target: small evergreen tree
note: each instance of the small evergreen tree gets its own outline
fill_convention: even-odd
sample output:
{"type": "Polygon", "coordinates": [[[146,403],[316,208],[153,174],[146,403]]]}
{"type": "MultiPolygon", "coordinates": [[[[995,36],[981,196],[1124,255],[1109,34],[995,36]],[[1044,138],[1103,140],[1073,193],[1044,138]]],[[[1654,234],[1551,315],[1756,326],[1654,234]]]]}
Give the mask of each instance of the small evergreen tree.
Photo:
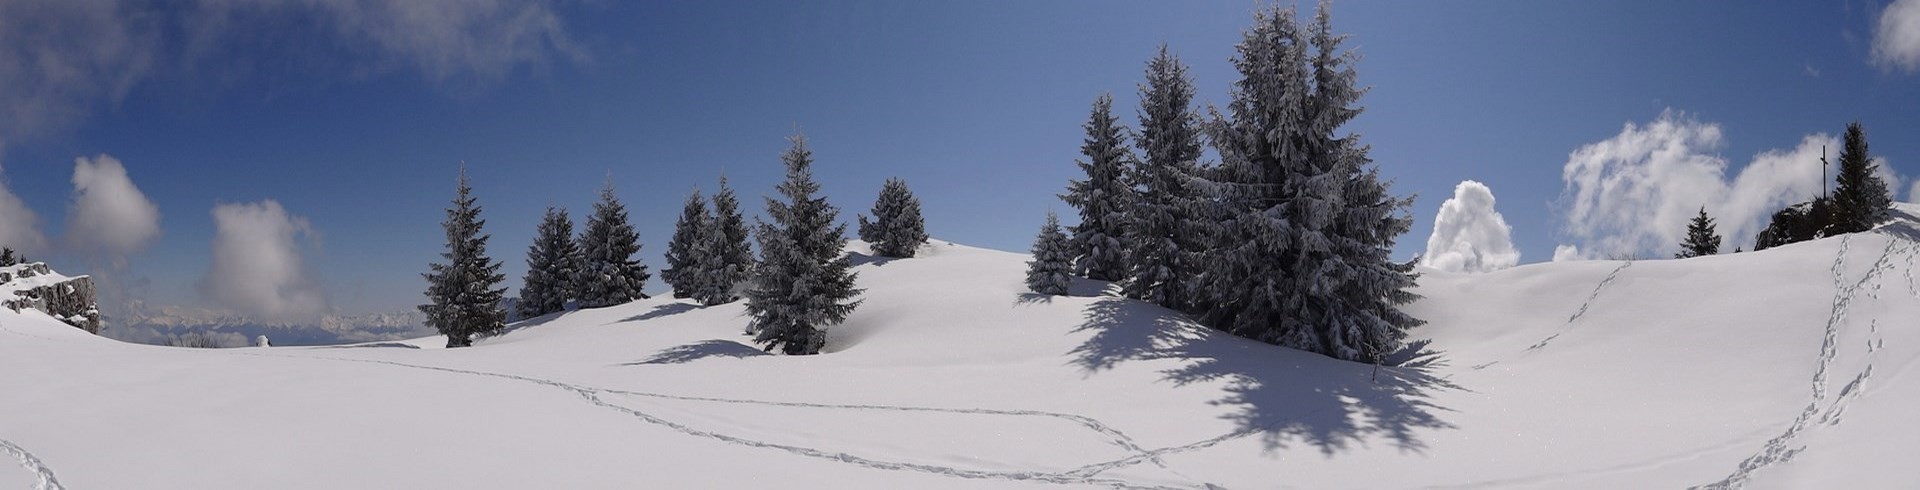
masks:
{"type": "Polygon", "coordinates": [[[1866,231],[1887,219],[1892,200],[1885,182],[1873,172],[1878,168],[1871,160],[1864,131],[1859,122],[1852,122],[1847,127],[1839,160],[1839,170],[1835,178],[1836,184],[1832,199],[1834,208],[1833,234],[1852,233],[1866,231]]]}
{"type": "Polygon", "coordinates": [[[787,172],[786,180],[776,188],[786,201],[767,198],[767,214],[773,222],[758,221],[757,232],[762,258],[747,294],[747,311],[752,318],[750,328],[767,351],[779,350],[790,355],[818,354],[826,342],[825,328],[842,322],[861,302],[853,299],[863,291],[854,287],[856,276],[844,252],[846,224],[836,224],[838,210],[822,197],[815,197],[820,187],[811,177],[812,153],[806,148],[804,136],[791,137],[792,147],[781,156],[787,172]]]}
{"type": "Polygon", "coordinates": [[[1205,223],[1199,223],[1199,194],[1189,180],[1196,175],[1202,150],[1198,118],[1191,105],[1194,89],[1186,67],[1163,44],[1146,69],[1146,83],[1140,87],[1140,130],[1135,142],[1145,155],[1132,166],[1132,181],[1140,184],[1126,231],[1130,252],[1129,262],[1131,281],[1124,286],[1127,296],[1179,310],[1188,310],[1192,305],[1190,290],[1196,286],[1199,253],[1207,247],[1204,238],[1205,223]]]}
{"type": "Polygon", "coordinates": [[[641,248],[638,235],[628,221],[624,207],[615,196],[610,177],[580,238],[583,260],[581,274],[577,284],[580,307],[593,308],[612,306],[649,297],[641,290],[651,276],[645,264],[636,258],[641,248]]]}
{"type": "Polygon", "coordinates": [[[1714,220],[1705,213],[1703,205],[1696,217],[1692,219],[1687,228],[1687,236],[1682,242],[1680,252],[1676,253],[1675,258],[1686,258],[1717,254],[1723,238],[1716,233],[1714,220]]]}
{"type": "Polygon", "coordinates": [[[1068,293],[1071,282],[1071,258],[1068,238],[1061,232],[1056,215],[1049,211],[1046,223],[1041,229],[1031,249],[1033,259],[1027,263],[1029,267],[1026,278],[1026,284],[1030,291],[1041,294],[1052,295],[1064,295],[1068,293]]]}
{"type": "Polygon", "coordinates": [[[707,277],[699,282],[692,297],[704,305],[710,306],[739,300],[741,286],[749,280],[755,262],[748,241],[749,235],[738,207],[738,201],[723,175],[720,179],[720,188],[713,198],[714,224],[704,238],[708,242],[700,254],[701,260],[697,268],[707,277]]]}
{"type": "Polygon", "coordinates": [[[517,305],[520,318],[531,318],[565,310],[567,300],[573,299],[573,282],[578,273],[579,249],[573,238],[574,233],[572,223],[565,209],[549,206],[537,230],[534,242],[528,249],[527,258],[528,269],[524,277],[517,305]]]}
{"type": "Polygon", "coordinates": [[[0,248],[0,267],[12,266],[18,264],[19,260],[16,256],[15,251],[9,247],[0,248]]]}
{"type": "Polygon", "coordinates": [[[709,273],[698,268],[703,259],[703,255],[709,246],[707,235],[713,232],[714,220],[707,207],[705,199],[696,188],[687,198],[682,215],[677,222],[666,253],[666,268],[661,271],[662,279],[672,287],[674,298],[690,298],[699,287],[698,283],[708,277],[709,273]]]}
{"type": "Polygon", "coordinates": [[[448,348],[471,346],[473,335],[497,332],[503,327],[506,314],[501,304],[506,287],[497,287],[506,278],[499,271],[502,263],[489,259],[484,248],[490,236],[481,232],[485,222],[478,217],[481,210],[471,192],[467,176],[462,166],[453,206],[446,210],[447,218],[443,223],[447,241],[447,251],[440,254],[447,262],[430,264],[430,272],[423,274],[429,283],[426,293],[430,303],[417,307],[426,316],[425,323],[448,337],[448,348]]]}
{"type": "Polygon", "coordinates": [[[886,257],[905,258],[913,257],[918,247],[927,241],[919,202],[907,187],[904,180],[890,177],[883,186],[871,212],[875,220],[870,223],[864,215],[858,217],[858,233],[862,240],[870,244],[875,254],[886,257]]]}
{"type": "Polygon", "coordinates": [[[1079,210],[1081,223],[1071,228],[1076,273],[1091,279],[1113,281],[1124,279],[1127,273],[1126,223],[1132,199],[1132,190],[1126,181],[1124,173],[1131,156],[1122,127],[1111,113],[1112,96],[1104,94],[1097,98],[1088,121],[1084,125],[1087,135],[1081,148],[1086,160],[1075,162],[1086,173],[1086,180],[1070,181],[1068,192],[1060,197],[1079,210]]]}

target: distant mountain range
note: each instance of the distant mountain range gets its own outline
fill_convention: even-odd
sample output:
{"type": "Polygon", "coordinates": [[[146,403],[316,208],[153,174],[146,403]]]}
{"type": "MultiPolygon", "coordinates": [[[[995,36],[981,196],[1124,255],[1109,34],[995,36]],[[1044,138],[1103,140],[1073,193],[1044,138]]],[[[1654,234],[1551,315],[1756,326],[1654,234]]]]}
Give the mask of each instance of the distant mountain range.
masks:
{"type": "Polygon", "coordinates": [[[131,301],[117,311],[110,311],[105,319],[106,327],[100,334],[125,341],[147,343],[166,343],[168,339],[188,335],[214,336],[224,339],[223,343],[243,345],[264,334],[276,345],[325,345],[416,338],[435,334],[433,330],[424,326],[424,315],[416,311],[346,315],[328,314],[314,319],[296,320],[271,320],[257,319],[232,311],[164,305],[149,305],[142,301],[131,301]]]}

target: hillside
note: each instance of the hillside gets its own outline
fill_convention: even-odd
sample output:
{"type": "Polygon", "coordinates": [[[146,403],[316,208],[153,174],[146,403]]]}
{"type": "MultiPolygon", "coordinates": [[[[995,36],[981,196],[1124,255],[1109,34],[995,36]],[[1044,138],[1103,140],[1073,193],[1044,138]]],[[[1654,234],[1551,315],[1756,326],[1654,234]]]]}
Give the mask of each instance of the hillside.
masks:
{"type": "Polygon", "coordinates": [[[1909,420],[1920,386],[1906,376],[1920,356],[1916,208],[1902,208],[1901,220],[1872,232],[1747,253],[1678,260],[1539,263],[1482,275],[1425,271],[1412,312],[1430,323],[1413,333],[1433,350],[1406,368],[1353,364],[1218,334],[1159,307],[1098,295],[1103,283],[1078,283],[1076,296],[1048,298],[1023,293],[1024,255],[936,242],[921,259],[887,260],[856,256],[865,304],[831,335],[827,354],[807,357],[766,356],[748,343],[740,304],[701,308],[667,298],[533,319],[466,349],[439,349],[441,338],[332,347],[199,350],[128,344],[95,337],[36,312],[0,314],[0,448],[23,463],[0,469],[0,486],[87,488],[730,488],[771,486],[877,488],[1121,487],[1126,488],[1667,488],[1724,483],[1760,488],[1911,486],[1904,452],[1920,444],[1920,424],[1909,420]]]}

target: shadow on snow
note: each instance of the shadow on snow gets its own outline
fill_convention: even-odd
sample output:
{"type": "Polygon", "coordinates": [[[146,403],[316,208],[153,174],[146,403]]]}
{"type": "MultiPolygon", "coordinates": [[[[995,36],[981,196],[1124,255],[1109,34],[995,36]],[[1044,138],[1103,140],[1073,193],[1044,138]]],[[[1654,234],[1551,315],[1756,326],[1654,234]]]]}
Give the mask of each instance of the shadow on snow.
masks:
{"type": "Polygon", "coordinates": [[[645,313],[627,318],[619,322],[628,322],[641,321],[673,315],[699,309],[699,305],[681,302],[677,302],[659,305],[645,313]]]}
{"type": "Polygon", "coordinates": [[[740,358],[771,355],[760,350],[734,341],[713,339],[701,341],[665,349],[644,360],[622,364],[626,366],[643,365],[680,364],[711,357],[721,357],[740,358]]]}
{"type": "Polygon", "coordinates": [[[1426,372],[1440,362],[1438,353],[1425,350],[1422,342],[1394,356],[1408,362],[1399,367],[1379,366],[1349,362],[1241,338],[1196,324],[1181,314],[1148,303],[1120,298],[1103,298],[1088,307],[1078,331],[1094,331],[1094,335],[1072,351],[1072,362],[1090,374],[1131,361],[1172,361],[1176,364],[1163,370],[1163,379],[1182,386],[1193,383],[1224,382],[1226,395],[1210,403],[1235,410],[1221,417],[1234,421],[1237,431],[1259,432],[1269,453],[1296,443],[1312,445],[1328,456],[1348,449],[1351,444],[1365,445],[1370,438],[1383,437],[1404,452],[1423,453],[1427,445],[1418,437],[1421,430],[1456,428],[1439,416],[1450,410],[1432,403],[1433,390],[1463,389],[1426,372]]]}

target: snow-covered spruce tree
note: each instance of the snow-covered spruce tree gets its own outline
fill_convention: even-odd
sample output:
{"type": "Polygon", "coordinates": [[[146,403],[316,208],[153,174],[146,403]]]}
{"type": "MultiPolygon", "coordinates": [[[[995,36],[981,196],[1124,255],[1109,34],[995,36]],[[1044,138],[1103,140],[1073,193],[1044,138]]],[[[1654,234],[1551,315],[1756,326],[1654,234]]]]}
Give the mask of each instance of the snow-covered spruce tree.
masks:
{"type": "Polygon", "coordinates": [[[1068,293],[1071,282],[1071,262],[1070,247],[1067,236],[1061,232],[1055,213],[1049,211],[1045,225],[1041,229],[1031,249],[1033,259],[1029,261],[1026,284],[1030,291],[1041,294],[1052,295],[1064,295],[1068,293]]]}
{"type": "Polygon", "coordinates": [[[486,254],[486,243],[491,236],[481,233],[485,222],[479,216],[481,209],[472,196],[464,166],[460,172],[456,196],[443,224],[447,240],[447,251],[440,254],[447,262],[430,264],[430,272],[423,274],[429,283],[426,293],[429,303],[417,307],[426,316],[425,323],[448,337],[448,348],[471,346],[472,335],[496,332],[503,327],[506,314],[500,303],[507,288],[497,286],[506,278],[499,271],[501,263],[490,259],[486,254]]]}
{"type": "Polygon", "coordinates": [[[1223,207],[1224,220],[1206,261],[1209,288],[1202,299],[1210,307],[1203,317],[1209,324],[1242,336],[1349,360],[1375,361],[1399,347],[1407,329],[1422,323],[1397,309],[1418,297],[1407,291],[1415,282],[1411,264],[1390,261],[1393,240],[1412,226],[1406,210],[1412,200],[1390,196],[1356,134],[1340,135],[1339,128],[1361,111],[1354,104],[1365,91],[1356,87],[1351,54],[1338,48],[1344,37],[1332,34],[1326,4],[1322,3],[1313,25],[1302,29],[1291,8],[1262,10],[1238,47],[1234,63],[1243,78],[1235,84],[1227,117],[1215,111],[1208,128],[1222,165],[1203,185],[1223,207]]]}
{"type": "Polygon", "coordinates": [[[1723,238],[1716,233],[1714,220],[1706,214],[1703,206],[1697,215],[1690,222],[1687,228],[1687,236],[1681,244],[1681,251],[1675,254],[1675,258],[1686,258],[1717,254],[1723,238]]]}
{"type": "Polygon", "coordinates": [[[1191,105],[1194,89],[1186,67],[1163,45],[1146,67],[1146,83],[1140,87],[1139,132],[1135,142],[1145,155],[1132,165],[1132,181],[1139,185],[1126,229],[1131,280],[1124,288],[1128,296],[1179,310],[1187,310],[1193,305],[1188,292],[1196,283],[1198,254],[1207,247],[1197,209],[1200,203],[1195,187],[1189,182],[1196,174],[1202,149],[1201,129],[1191,105]]]}
{"type": "Polygon", "coordinates": [[[875,220],[870,223],[864,215],[858,217],[858,233],[861,239],[869,243],[877,255],[886,257],[905,258],[913,257],[918,247],[927,241],[923,219],[921,215],[919,202],[906,185],[904,180],[890,177],[883,186],[871,212],[875,220]]]}
{"type": "Polygon", "coordinates": [[[713,198],[713,225],[703,238],[706,242],[700,254],[700,262],[695,266],[705,278],[697,282],[692,298],[707,306],[726,303],[739,299],[741,285],[747,283],[755,262],[748,241],[749,235],[742,216],[738,208],[738,201],[723,175],[720,179],[720,188],[713,198]]]}
{"type": "Polygon", "coordinates": [[[1129,207],[1132,203],[1132,188],[1126,180],[1125,171],[1131,156],[1122,127],[1111,113],[1111,95],[1103,94],[1095,101],[1088,123],[1083,124],[1087,134],[1081,150],[1086,159],[1075,163],[1086,173],[1086,179],[1069,182],[1067,193],[1059,197],[1079,210],[1081,223],[1071,228],[1076,273],[1091,279],[1113,281],[1124,279],[1128,271],[1125,238],[1129,207]]]}
{"type": "Polygon", "coordinates": [[[645,264],[635,257],[641,249],[638,235],[628,221],[624,207],[615,197],[610,177],[580,238],[580,246],[583,257],[579,279],[576,283],[579,304],[583,309],[613,306],[648,297],[641,289],[651,276],[645,264]]]}
{"type": "Polygon", "coordinates": [[[673,298],[690,298],[699,287],[698,283],[707,277],[707,272],[698,269],[708,244],[707,235],[712,232],[714,220],[708,209],[705,199],[696,188],[687,198],[682,215],[676,223],[674,232],[668,244],[666,255],[666,268],[661,271],[662,278],[672,289],[673,298]]]}
{"type": "Polygon", "coordinates": [[[16,265],[19,261],[14,250],[9,247],[0,248],[0,267],[16,265]]]}
{"type": "Polygon", "coordinates": [[[1839,159],[1839,170],[1835,178],[1836,184],[1832,200],[1834,212],[1831,233],[1835,234],[1867,231],[1887,218],[1892,201],[1886,183],[1874,173],[1878,165],[1872,162],[1863,128],[1857,121],[1847,126],[1839,159]]]}
{"type": "Polygon", "coordinates": [[[785,201],[767,197],[767,214],[773,222],[758,221],[757,234],[762,256],[747,294],[747,311],[752,318],[750,329],[767,352],[777,350],[790,355],[818,354],[826,341],[825,328],[843,321],[861,302],[853,299],[862,292],[855,287],[855,274],[845,253],[845,224],[837,224],[837,209],[817,194],[820,186],[811,178],[812,156],[802,136],[793,136],[792,147],[781,156],[787,171],[786,180],[776,188],[785,201]]]}
{"type": "Polygon", "coordinates": [[[518,308],[520,318],[531,318],[564,310],[567,301],[573,298],[573,285],[578,272],[579,250],[574,240],[573,226],[566,210],[549,206],[538,228],[534,242],[529,248],[526,259],[528,266],[519,295],[518,308]]]}

